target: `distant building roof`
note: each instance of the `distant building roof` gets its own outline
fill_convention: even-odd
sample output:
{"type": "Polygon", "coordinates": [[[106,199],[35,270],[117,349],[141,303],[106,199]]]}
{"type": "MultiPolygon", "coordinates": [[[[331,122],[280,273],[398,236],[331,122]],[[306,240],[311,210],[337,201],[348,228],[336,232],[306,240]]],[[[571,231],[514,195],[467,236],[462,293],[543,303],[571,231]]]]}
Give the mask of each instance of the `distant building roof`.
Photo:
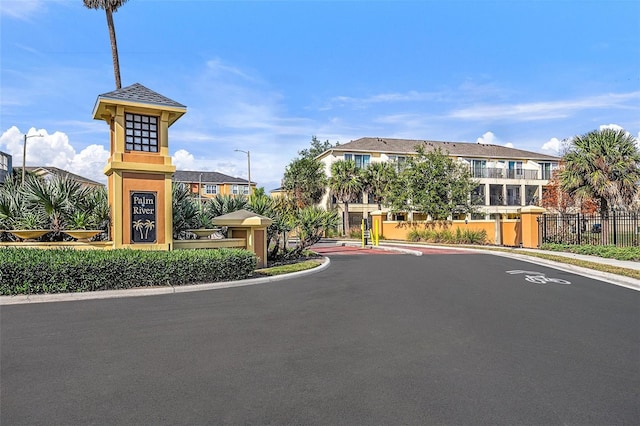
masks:
{"type": "Polygon", "coordinates": [[[319,156],[324,156],[326,152],[332,151],[349,152],[353,151],[390,153],[401,154],[416,154],[416,146],[423,146],[426,151],[438,148],[452,156],[463,157],[519,159],[525,159],[559,161],[559,157],[528,151],[498,145],[462,142],[450,142],[385,138],[365,137],[334,147],[319,156]]]}
{"type": "MultiPolygon", "coordinates": [[[[211,183],[220,184],[228,183],[235,184],[247,184],[247,179],[229,176],[221,173],[209,171],[176,171],[173,176],[173,182],[194,183],[213,184],[211,183]]],[[[250,184],[255,185],[253,181],[250,184]]]]}
{"type": "MultiPolygon", "coordinates": [[[[34,167],[25,167],[25,170],[30,173],[40,176],[45,175],[55,175],[63,177],[68,177],[72,179],[85,185],[92,186],[104,186],[104,184],[67,171],[56,167],[48,166],[36,166],[34,167]]],[[[21,170],[21,167],[13,167],[17,170],[21,170]]]]}

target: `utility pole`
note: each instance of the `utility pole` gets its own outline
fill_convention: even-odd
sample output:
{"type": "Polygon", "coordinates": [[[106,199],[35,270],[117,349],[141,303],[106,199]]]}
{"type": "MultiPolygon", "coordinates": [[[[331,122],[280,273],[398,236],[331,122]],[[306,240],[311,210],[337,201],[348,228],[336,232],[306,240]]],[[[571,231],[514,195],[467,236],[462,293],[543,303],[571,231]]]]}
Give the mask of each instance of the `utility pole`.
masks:
{"type": "Polygon", "coordinates": [[[27,140],[28,138],[37,137],[44,137],[44,135],[38,134],[34,135],[30,135],[24,134],[23,145],[23,149],[22,170],[22,185],[24,185],[26,172],[26,152],[27,140]]]}
{"type": "Polygon", "coordinates": [[[251,170],[250,155],[250,151],[246,151],[237,149],[234,151],[238,152],[242,152],[246,154],[247,156],[248,179],[248,192],[249,196],[250,196],[252,192],[251,181],[251,170]]]}

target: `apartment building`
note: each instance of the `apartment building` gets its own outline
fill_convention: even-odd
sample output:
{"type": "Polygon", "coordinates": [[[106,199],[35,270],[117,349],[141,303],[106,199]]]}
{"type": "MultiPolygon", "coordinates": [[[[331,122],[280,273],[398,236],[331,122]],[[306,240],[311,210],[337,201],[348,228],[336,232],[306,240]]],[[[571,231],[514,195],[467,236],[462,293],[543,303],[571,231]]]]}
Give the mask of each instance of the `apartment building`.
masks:
{"type": "MultiPolygon", "coordinates": [[[[208,171],[176,171],[173,176],[173,182],[183,183],[189,186],[192,193],[197,194],[203,198],[211,198],[217,195],[229,195],[236,196],[241,195],[248,196],[250,192],[249,182],[245,179],[229,176],[221,173],[208,171]]],[[[251,193],[256,189],[256,183],[251,181],[251,193]]]]}
{"type": "MultiPolygon", "coordinates": [[[[96,187],[105,186],[104,184],[79,175],[70,172],[66,170],[51,166],[27,166],[25,169],[27,173],[32,174],[46,180],[53,178],[54,176],[67,177],[72,180],[78,182],[82,185],[88,187],[96,187]]],[[[15,170],[21,173],[22,167],[14,167],[15,170]]]]}
{"type": "MultiPolygon", "coordinates": [[[[427,151],[439,148],[450,156],[468,167],[477,186],[470,195],[472,203],[476,206],[477,213],[468,216],[467,219],[490,219],[499,214],[505,217],[516,217],[519,208],[528,205],[539,205],[542,195],[543,187],[548,184],[553,171],[558,168],[559,157],[490,144],[399,139],[366,137],[349,142],[326,151],[317,157],[325,165],[325,173],[330,176],[332,163],[339,160],[354,160],[358,168],[363,168],[374,162],[391,162],[400,170],[408,157],[416,154],[416,149],[419,145],[427,151]]],[[[350,223],[357,223],[379,208],[371,196],[363,192],[355,203],[349,203],[350,223]]],[[[328,208],[335,207],[342,209],[341,203],[336,203],[328,192],[322,201],[322,205],[328,208]]],[[[399,213],[390,219],[404,220],[424,218],[407,213],[399,213]]]]}
{"type": "Polygon", "coordinates": [[[4,152],[0,151],[0,183],[4,182],[7,176],[9,176],[12,172],[12,156],[4,152]]]}

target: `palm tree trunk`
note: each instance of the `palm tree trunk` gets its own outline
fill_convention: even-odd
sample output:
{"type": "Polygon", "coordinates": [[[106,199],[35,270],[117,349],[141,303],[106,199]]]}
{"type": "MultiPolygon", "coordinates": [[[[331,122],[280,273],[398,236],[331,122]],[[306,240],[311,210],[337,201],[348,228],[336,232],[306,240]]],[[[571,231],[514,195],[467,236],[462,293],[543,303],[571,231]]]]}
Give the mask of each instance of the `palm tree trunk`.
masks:
{"type": "Polygon", "coordinates": [[[344,221],[343,219],[344,227],[344,235],[347,236],[350,228],[349,217],[348,206],[348,202],[344,202],[344,221]]]}
{"type": "Polygon", "coordinates": [[[601,231],[602,233],[601,240],[603,245],[608,245],[610,240],[609,235],[609,224],[608,205],[607,200],[601,197],[600,202],[600,216],[602,223],[601,231]]]}
{"type": "Polygon", "coordinates": [[[116,89],[120,89],[122,87],[121,84],[120,70],[118,54],[116,38],[115,30],[111,8],[107,7],[105,9],[108,27],[110,38],[112,53],[114,70],[116,89]]]}

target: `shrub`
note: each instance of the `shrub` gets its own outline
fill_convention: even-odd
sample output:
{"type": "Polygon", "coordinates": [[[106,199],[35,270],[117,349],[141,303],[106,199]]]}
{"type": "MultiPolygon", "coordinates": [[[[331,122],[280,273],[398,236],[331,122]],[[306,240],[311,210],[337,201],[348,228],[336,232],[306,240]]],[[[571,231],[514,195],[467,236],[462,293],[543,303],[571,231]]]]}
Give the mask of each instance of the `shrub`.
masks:
{"type": "Polygon", "coordinates": [[[348,233],[349,238],[360,239],[362,238],[362,231],[360,226],[352,226],[354,227],[350,227],[348,233]]]}
{"type": "Polygon", "coordinates": [[[407,233],[407,240],[414,242],[419,242],[419,241],[436,243],[459,244],[484,244],[486,241],[486,230],[465,230],[463,231],[459,228],[457,228],[455,233],[449,230],[438,231],[429,229],[413,229],[407,233]]]}
{"type": "Polygon", "coordinates": [[[54,249],[49,250],[14,248],[0,248],[0,295],[73,292],[132,288],[136,287],[178,285],[243,279],[252,276],[257,262],[254,254],[245,250],[233,249],[203,250],[149,251],[120,249],[106,251],[94,250],[54,249]]]}
{"type": "Polygon", "coordinates": [[[590,255],[621,260],[640,261],[640,247],[622,247],[599,245],[580,245],[545,243],[540,247],[544,250],[569,252],[579,254],[590,255]]]}

